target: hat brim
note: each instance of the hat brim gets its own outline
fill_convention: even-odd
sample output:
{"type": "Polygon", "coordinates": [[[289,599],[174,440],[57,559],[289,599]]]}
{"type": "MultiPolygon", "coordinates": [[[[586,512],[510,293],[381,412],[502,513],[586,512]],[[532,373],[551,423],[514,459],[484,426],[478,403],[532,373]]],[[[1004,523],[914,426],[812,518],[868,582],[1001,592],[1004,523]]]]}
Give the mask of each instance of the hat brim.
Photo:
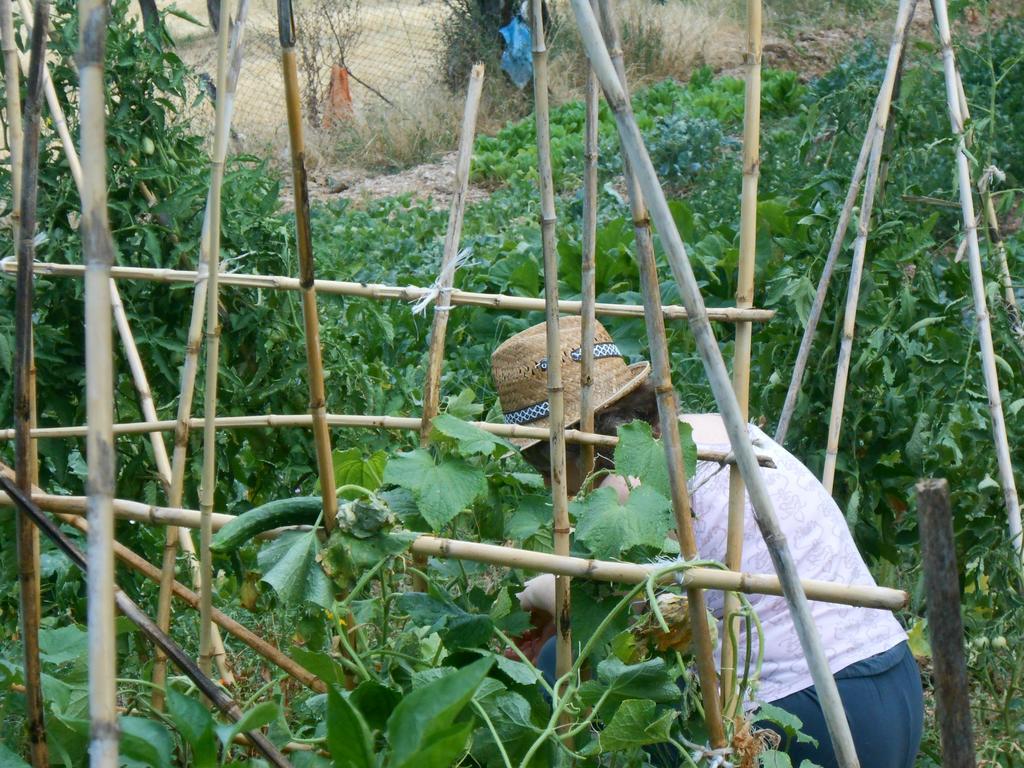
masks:
{"type": "MultiPolygon", "coordinates": [[[[648,379],[651,371],[651,365],[647,360],[627,366],[627,373],[629,377],[624,383],[610,394],[600,399],[594,406],[595,412],[602,410],[634,391],[648,379]]],[[[522,451],[541,442],[541,439],[527,438],[514,438],[507,438],[513,444],[522,451]]],[[[578,424],[580,420],[580,415],[564,424],[566,428],[570,428],[578,424]]],[[[547,424],[529,424],[523,426],[532,426],[547,427],[547,424]]]]}

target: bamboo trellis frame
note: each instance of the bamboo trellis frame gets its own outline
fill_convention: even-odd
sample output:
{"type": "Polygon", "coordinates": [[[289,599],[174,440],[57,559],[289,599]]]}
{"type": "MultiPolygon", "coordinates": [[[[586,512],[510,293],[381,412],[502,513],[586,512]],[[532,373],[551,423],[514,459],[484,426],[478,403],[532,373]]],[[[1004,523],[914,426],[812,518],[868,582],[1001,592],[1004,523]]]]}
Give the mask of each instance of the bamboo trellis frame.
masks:
{"type": "MultiPolygon", "coordinates": [[[[553,555],[531,550],[437,537],[423,533],[410,546],[414,554],[462,559],[510,568],[539,571],[627,584],[642,583],[658,566],[553,555]]],[[[905,591],[877,586],[847,585],[824,581],[803,579],[809,599],[866,607],[899,610],[907,605],[909,596],[905,591]]],[[[734,590],[749,594],[782,595],[777,576],[703,567],[695,567],[684,572],[680,582],[673,573],[664,582],[703,588],[734,590]]],[[[153,525],[177,526],[198,529],[201,523],[201,511],[193,509],[160,507],[123,499],[113,499],[113,510],[118,519],[153,525]]],[[[55,495],[33,492],[30,498],[40,508],[62,516],[66,520],[80,520],[87,507],[87,497],[55,495]]],[[[235,519],[234,514],[213,513],[212,526],[215,532],[235,519]]],[[[0,490],[0,507],[14,506],[14,501],[0,490]]],[[[262,534],[263,538],[274,538],[279,532],[295,528],[284,528],[262,534]]],[[[149,576],[149,571],[137,567],[145,575],[149,576]]]]}
{"type": "MultiPolygon", "coordinates": [[[[556,237],[556,216],[551,155],[548,95],[548,53],[545,40],[543,0],[530,0],[529,11],[532,47],[534,108],[538,165],[538,190],[540,198],[540,224],[543,264],[546,330],[547,371],[550,435],[549,439],[554,551],[556,555],[568,556],[570,547],[570,525],[566,479],[565,429],[559,320],[558,259],[556,237]]],[[[560,679],[568,673],[573,664],[572,658],[570,580],[565,574],[558,574],[555,581],[556,679],[560,679]]]]}
{"type": "MultiPolygon", "coordinates": [[[[91,344],[87,363],[89,386],[90,416],[88,428],[91,489],[89,498],[37,496],[41,502],[62,505],[63,513],[78,512],[83,505],[90,508],[90,626],[106,624],[112,605],[112,552],[124,557],[123,547],[112,541],[111,524],[114,515],[149,523],[203,528],[204,575],[210,571],[207,555],[209,533],[231,517],[212,513],[213,473],[208,467],[216,428],[245,427],[311,427],[315,430],[325,507],[329,508],[333,499],[324,482],[324,454],[329,458],[330,446],[326,436],[328,427],[380,428],[422,430],[429,419],[429,408],[418,418],[363,415],[348,416],[328,414],[322,402],[322,364],[310,357],[311,389],[319,368],[321,392],[311,391],[312,413],[306,415],[262,416],[217,418],[215,402],[216,378],[216,346],[219,336],[216,314],[218,284],[304,291],[304,313],[307,347],[316,340],[316,292],[384,300],[410,300],[424,297],[430,289],[313,280],[307,220],[301,279],[274,276],[234,275],[219,272],[217,255],[219,231],[218,174],[224,167],[224,146],[215,138],[213,182],[202,244],[207,270],[194,272],[111,267],[114,246],[106,226],[102,142],[102,81],[103,7],[95,0],[82,0],[84,55],[81,59],[83,147],[91,147],[82,175],[83,196],[83,230],[87,259],[86,268],[64,265],[33,265],[34,273],[85,278],[87,289],[87,326],[98,341],[91,344]],[[202,305],[206,303],[207,339],[211,351],[207,366],[207,405],[204,423],[204,462],[203,497],[199,512],[175,506],[160,508],[113,498],[113,438],[115,434],[156,433],[167,430],[176,431],[174,476],[177,467],[179,440],[182,445],[193,422],[188,409],[172,422],[159,422],[147,407],[146,422],[114,426],[108,396],[106,408],[98,400],[112,385],[109,367],[110,306],[117,306],[113,277],[171,282],[186,282],[196,284],[192,326],[202,325],[202,305]],[[93,582],[107,587],[93,588],[93,582]]],[[[704,588],[784,594],[790,602],[800,634],[809,656],[814,657],[813,628],[806,625],[806,601],[803,595],[839,602],[860,600],[850,604],[876,604],[894,608],[902,606],[907,596],[894,590],[809,583],[801,584],[796,578],[782,537],[778,535],[774,515],[756,470],[758,461],[742,429],[746,409],[745,392],[749,385],[749,375],[739,370],[749,365],[749,337],[751,323],[769,319],[771,312],[752,309],[753,212],[756,201],[758,119],[752,105],[759,70],[760,2],[749,0],[747,114],[745,131],[743,212],[741,219],[741,251],[749,256],[741,259],[741,272],[736,308],[712,312],[705,309],[692,277],[683,247],[672,224],[655,178],[625,101],[625,81],[621,71],[607,55],[592,10],[583,0],[574,0],[573,4],[597,73],[615,111],[628,167],[632,198],[640,202],[640,211],[644,212],[641,192],[653,202],[652,211],[664,239],[672,268],[688,308],[658,306],[657,293],[647,290],[645,306],[604,304],[593,305],[593,313],[617,316],[645,316],[652,336],[652,354],[662,375],[659,395],[671,388],[667,378],[667,349],[664,342],[664,319],[689,318],[737,456],[719,454],[716,460],[737,462],[742,472],[731,474],[748,481],[759,524],[766,534],[776,528],[771,538],[780,545],[771,551],[778,576],[742,574],[735,569],[724,571],[690,569],[681,581],[686,588],[704,588]],[[709,319],[738,323],[735,392],[729,386],[720,354],[716,359],[709,319]]],[[[615,439],[593,434],[587,422],[582,430],[564,430],[558,406],[561,387],[557,363],[557,319],[560,312],[583,313],[586,326],[593,301],[592,291],[579,302],[557,300],[557,273],[553,245],[555,217],[546,134],[547,128],[545,48],[539,1],[534,0],[535,90],[536,95],[542,207],[541,220],[545,260],[545,298],[539,299],[455,291],[446,294],[451,306],[480,306],[517,311],[545,310],[548,321],[549,395],[552,405],[552,429],[481,425],[498,434],[551,439],[554,475],[564,475],[564,446],[567,441],[591,445],[613,445],[615,439]]],[[[414,554],[461,558],[549,572],[560,576],[558,621],[568,617],[567,576],[599,578],[635,584],[648,577],[651,569],[628,564],[604,563],[568,557],[568,522],[557,500],[565,497],[565,488],[555,483],[555,538],[565,546],[557,546],[555,556],[502,547],[421,536],[413,545],[414,554]],[[560,538],[562,525],[566,534],[560,538]]],[[[218,71],[217,138],[224,134],[225,113],[230,113],[230,104],[227,69],[227,11],[222,8],[222,35],[218,71]]],[[[826,712],[842,765],[857,765],[856,756],[835,719],[834,702],[829,704],[830,688],[811,658],[816,683],[825,700],[826,712]]],[[[955,132],[962,133],[962,120],[958,122],[954,105],[965,101],[962,85],[953,68],[947,21],[938,20],[947,70],[947,86],[951,89],[950,110],[955,132]]],[[[962,145],[957,159],[961,166],[961,185],[969,252],[978,250],[973,216],[967,217],[971,192],[962,145]]],[[[109,688],[95,688],[95,722],[110,724],[109,688]]],[[[21,429],[29,438],[80,436],[80,428],[21,429]]],[[[99,754],[116,759],[116,743],[100,728],[93,746],[99,754]]],[[[653,270],[653,258],[646,264],[641,253],[641,271],[645,276],[645,289],[657,288],[657,277],[653,270]]],[[[658,397],[662,412],[663,432],[671,433],[675,421],[667,402],[658,397]]],[[[559,667],[565,666],[571,650],[567,631],[560,631],[559,667]]],[[[210,618],[221,621],[205,595],[196,599],[208,627],[210,618]]],[[[593,272],[593,238],[590,234],[589,253],[585,247],[584,262],[593,272]]],[[[210,642],[204,637],[201,658],[209,666],[210,642]]],[[[590,137],[597,120],[588,123],[587,163],[591,165],[590,137]]],[[[300,236],[303,227],[302,216],[305,203],[297,205],[300,236]]],[[[152,578],[157,569],[134,564],[152,578]]],[[[183,393],[192,387],[183,368],[183,393]]],[[[881,139],[872,143],[872,153],[881,153],[881,139]]],[[[180,596],[185,589],[172,580],[173,592],[180,596]]],[[[304,177],[296,164],[296,189],[304,177]]],[[[0,439],[9,439],[14,430],[0,431],[0,439]]],[[[596,193],[591,199],[590,217],[596,207],[596,193]]],[[[110,666],[103,666],[90,671],[111,670],[110,681],[114,679],[110,666]]],[[[301,158],[301,135],[297,150],[293,144],[293,152],[301,158]]],[[[290,116],[298,117],[297,104],[290,108],[290,116]]],[[[185,364],[194,356],[191,342],[185,364]]],[[[3,263],[3,270],[13,271],[15,265],[3,263]]],[[[944,0],[935,0],[935,6],[944,10],[944,0]]],[[[671,474],[674,484],[678,484],[680,473],[671,474]]],[[[998,431],[995,409],[993,413],[994,430],[998,431]]],[[[1020,536],[1019,509],[1016,535],[1020,536]]],[[[712,717],[720,714],[716,703],[712,717]]],[[[5,41],[4,54],[11,53],[5,41]]],[[[112,642],[103,651],[113,651],[112,642]]],[[[0,497],[0,505],[11,500],[0,497]]],[[[878,108],[873,119],[880,119],[878,108]]],[[[972,260],[972,283],[975,272],[972,260]]],[[[208,582],[203,591],[209,594],[208,582]]],[[[104,661],[97,655],[97,663],[104,661]]]]}
{"type": "MultiPolygon", "coordinates": [[[[318,279],[313,283],[317,293],[364,298],[380,301],[417,301],[432,293],[433,287],[399,286],[318,279]]],[[[544,312],[545,299],[453,289],[450,294],[452,306],[476,306],[518,312],[544,312]]],[[[116,266],[111,269],[111,276],[116,279],[142,280],[167,284],[206,282],[206,272],[152,268],[116,266]]],[[[259,289],[301,290],[300,279],[285,276],[219,272],[218,280],[221,285],[259,289]]],[[[767,322],[775,315],[774,310],[712,307],[707,310],[709,320],[734,324],[741,321],[767,322]]],[[[83,278],[82,266],[37,261],[33,271],[39,276],[83,278]]],[[[594,309],[597,315],[616,317],[643,317],[643,305],[597,302],[594,309]]],[[[581,314],[582,301],[562,299],[558,303],[558,312],[564,314],[581,314]]],[[[666,304],[663,309],[666,320],[684,320],[688,317],[685,307],[666,304]]],[[[0,272],[16,273],[16,262],[10,258],[0,261],[0,272]]]]}
{"type": "MultiPolygon", "coordinates": [[[[746,72],[743,141],[743,170],[741,196],[739,263],[736,298],[736,307],[753,307],[757,216],[758,185],[760,172],[760,128],[762,21],[761,0],[747,0],[746,72]]],[[[741,569],[746,498],[742,475],[737,472],[730,472],[727,533],[725,566],[736,571],[741,569]]],[[[746,421],[749,416],[750,363],[753,328],[749,321],[736,324],[733,366],[733,386],[742,417],[746,421]]],[[[721,654],[721,690],[727,716],[732,716],[741,706],[736,688],[736,649],[731,643],[723,643],[721,654]]],[[[724,598],[723,633],[727,636],[738,628],[737,613],[740,607],[738,596],[730,591],[724,598]]]]}
{"type": "Polygon", "coordinates": [[[848,376],[851,362],[858,303],[874,200],[879,176],[884,139],[886,133],[890,105],[904,46],[904,38],[916,5],[916,0],[900,0],[895,31],[889,53],[887,66],[880,93],[881,104],[875,122],[869,127],[874,135],[868,161],[861,205],[859,213],[857,234],[854,244],[835,383],[834,387],[822,481],[827,490],[832,494],[838,455],[838,447],[843,417],[848,376]]]}
{"type": "MultiPolygon", "coordinates": [[[[669,355],[663,314],[660,310],[660,289],[655,258],[650,217],[631,159],[623,154],[624,170],[634,227],[636,257],[645,307],[645,322],[651,350],[651,376],[657,399],[660,429],[669,473],[671,498],[681,557],[688,560],[698,557],[690,495],[687,486],[679,426],[677,402],[671,379],[669,355]]],[[[712,747],[718,749],[726,747],[727,741],[721,710],[714,658],[714,644],[711,638],[703,590],[691,587],[687,592],[689,617],[694,637],[694,648],[706,723],[712,747]]],[[[600,0],[605,36],[618,83],[628,103],[629,95],[618,27],[612,0],[600,0]]]]}
{"type": "Polygon", "coordinates": [[[956,160],[959,190],[979,343],[1001,484],[1007,509],[1010,539],[1019,559],[1024,563],[1024,533],[1022,529],[1020,503],[1015,483],[996,367],[978,238],[970,170],[965,143],[964,122],[964,107],[966,99],[953,52],[946,0],[931,0],[942,50],[943,66],[951,128],[957,139],[956,160]]]}

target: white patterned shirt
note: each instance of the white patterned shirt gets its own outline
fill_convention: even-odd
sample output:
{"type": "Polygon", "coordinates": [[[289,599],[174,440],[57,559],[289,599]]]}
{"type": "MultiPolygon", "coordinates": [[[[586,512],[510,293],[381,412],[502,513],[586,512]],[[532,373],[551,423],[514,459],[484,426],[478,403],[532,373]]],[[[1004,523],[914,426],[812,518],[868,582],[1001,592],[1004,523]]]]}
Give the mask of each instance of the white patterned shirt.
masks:
{"type": "MultiPolygon", "coordinates": [[[[749,425],[749,435],[758,451],[771,456],[778,467],[761,470],[781,528],[791,550],[800,577],[846,584],[876,585],[856,547],[842,512],[817,478],[801,462],[754,425],[749,425]]],[[[811,601],[809,605],[833,673],[864,659],[887,650],[906,640],[906,633],[890,611],[811,601]]],[[[784,598],[757,594],[748,596],[763,628],[765,647],[757,701],[772,702],[812,685],[812,679],[784,598]]],[[[730,471],[713,462],[698,462],[695,476],[691,481],[695,534],[699,557],[721,561],[725,559],[730,471]]],[[[741,570],[748,573],[775,573],[770,555],[758,528],[748,498],[745,507],[744,534],[741,570]]],[[[706,591],[707,608],[719,619],[720,639],[723,608],[723,592],[706,591]]],[[[700,448],[728,450],[728,444],[699,443],[700,448]]],[[[740,635],[740,666],[746,641],[740,635]]]]}

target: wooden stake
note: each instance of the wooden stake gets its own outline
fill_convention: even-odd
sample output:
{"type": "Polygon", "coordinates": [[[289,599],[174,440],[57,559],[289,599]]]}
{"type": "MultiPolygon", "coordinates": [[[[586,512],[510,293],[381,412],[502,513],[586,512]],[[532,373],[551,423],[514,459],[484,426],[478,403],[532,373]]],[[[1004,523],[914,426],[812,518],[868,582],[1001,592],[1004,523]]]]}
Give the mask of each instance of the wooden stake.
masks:
{"type": "Polygon", "coordinates": [[[228,73],[228,41],[231,24],[228,3],[222,2],[220,6],[217,81],[218,96],[216,104],[213,155],[209,204],[209,252],[207,262],[208,279],[206,317],[206,366],[205,377],[202,481],[200,491],[200,508],[203,518],[200,534],[200,566],[202,579],[200,594],[200,649],[199,664],[204,674],[210,675],[212,668],[212,560],[209,547],[212,535],[211,518],[215,497],[216,467],[216,446],[214,421],[216,416],[220,329],[218,314],[218,284],[221,219],[221,193],[226,153],[225,126],[226,118],[225,101],[228,73]]]}
{"type": "MultiPolygon", "coordinates": [[[[554,554],[568,556],[570,545],[570,527],[566,481],[564,410],[558,301],[558,260],[556,240],[556,217],[550,149],[550,131],[548,97],[548,56],[543,19],[542,0],[530,0],[530,15],[532,40],[535,117],[538,160],[538,182],[541,202],[540,221],[544,269],[547,358],[548,362],[547,379],[550,432],[550,468],[553,514],[554,554]]],[[[556,680],[566,674],[572,666],[570,579],[562,574],[556,578],[555,594],[556,648],[556,680]]]]}
{"type": "Polygon", "coordinates": [[[956,553],[947,481],[942,478],[920,481],[916,487],[924,579],[927,598],[928,627],[931,641],[936,699],[936,719],[939,723],[943,754],[942,764],[946,768],[972,768],[976,765],[973,743],[969,684],[963,643],[964,639],[956,553]]]}
{"type": "Polygon", "coordinates": [[[843,768],[859,765],[842,704],[798,577],[795,564],[784,534],[780,528],[764,481],[758,469],[747,429],[731,386],[721,353],[711,329],[694,273],[639,131],[602,40],[595,18],[585,0],[572,0],[572,5],[586,50],[604,90],[606,99],[615,114],[620,140],[636,174],[690,317],[690,324],[707,374],[754,508],[756,518],[784,590],[787,601],[822,707],[839,765],[843,768]]]}
{"type": "Polygon", "coordinates": [[[423,420],[421,430],[421,444],[425,445],[429,439],[432,421],[439,411],[441,373],[444,359],[446,329],[451,306],[451,292],[459,248],[468,188],[473,146],[484,75],[484,65],[478,63],[471,69],[455,170],[454,186],[440,270],[436,284],[438,291],[435,301],[429,345],[428,363],[423,392],[423,420]]]}
{"type": "MultiPolygon", "coordinates": [[[[347,296],[356,296],[381,301],[395,300],[414,302],[432,292],[431,288],[409,286],[405,287],[326,280],[315,280],[314,287],[318,293],[347,296]]],[[[454,290],[450,293],[452,305],[478,306],[517,312],[544,311],[544,299],[454,290]]],[[[168,284],[183,283],[196,283],[205,279],[205,272],[134,267],[114,267],[111,276],[117,279],[144,280],[168,284]]],[[[221,273],[218,277],[219,284],[251,288],[290,290],[301,290],[300,280],[284,276],[221,273]]],[[[707,309],[709,319],[718,322],[766,322],[774,316],[774,310],[725,308],[717,307],[707,309]]],[[[595,306],[595,314],[616,317],[643,317],[643,305],[597,302],[595,306]]],[[[35,275],[80,278],[83,273],[81,266],[42,262],[35,265],[35,275]]],[[[562,314],[581,314],[582,301],[559,300],[558,311],[562,314]]],[[[666,320],[682,320],[688,317],[685,307],[666,305],[663,309],[666,320]]],[[[14,261],[0,259],[0,270],[10,273],[17,272],[14,261]]]]}
{"type": "Polygon", "coordinates": [[[985,284],[979,249],[969,164],[964,143],[964,124],[960,103],[962,98],[950,34],[946,0],[933,0],[932,4],[940,43],[942,48],[948,107],[952,129],[957,138],[957,167],[960,198],[975,309],[976,323],[1000,478],[1007,510],[1011,544],[1024,564],[1024,535],[1022,531],[1020,504],[1015,484],[1001,399],[985,293],[985,284]]]}
{"type": "MultiPolygon", "coordinates": [[[[581,291],[580,430],[594,433],[593,376],[593,351],[596,328],[595,306],[596,302],[596,239],[598,208],[599,97],[599,87],[593,70],[588,66],[585,101],[584,160],[583,179],[583,203],[581,233],[582,256],[581,267],[581,291]]],[[[593,471],[595,458],[593,446],[585,445],[581,447],[581,474],[588,475],[593,471]]],[[[594,9],[596,0],[589,0],[594,9]]]]}
{"type": "MultiPolygon", "coordinates": [[[[39,0],[35,12],[35,30],[31,38],[31,53],[22,132],[19,138],[20,164],[12,158],[12,174],[17,173],[19,179],[11,185],[19,194],[14,221],[17,236],[18,274],[16,294],[14,376],[15,457],[18,488],[30,491],[35,469],[33,443],[30,433],[34,420],[33,369],[33,330],[32,326],[34,241],[37,227],[37,204],[39,160],[40,118],[43,73],[49,18],[49,0],[39,0]]],[[[16,515],[16,544],[18,564],[19,597],[30,758],[34,768],[49,766],[38,637],[41,612],[38,532],[23,512],[16,515]]],[[[7,83],[19,90],[17,68],[8,71],[7,83]]],[[[4,26],[12,24],[8,5],[4,26]]],[[[11,31],[9,38],[11,45],[16,48],[11,31]]],[[[9,122],[17,118],[9,114],[9,122]]]]}
{"type": "MultiPolygon", "coordinates": [[[[665,450],[673,508],[681,555],[689,561],[699,556],[693,528],[691,502],[687,487],[679,427],[678,408],[670,372],[670,364],[664,320],[660,305],[661,294],[657,272],[649,214],[629,157],[624,157],[624,169],[633,220],[642,295],[647,312],[645,318],[651,353],[652,378],[657,399],[661,437],[665,450]]],[[[714,658],[714,644],[711,637],[703,591],[694,587],[687,591],[689,613],[705,718],[712,747],[719,750],[727,744],[722,716],[714,658]]],[[[631,111],[617,20],[611,0],[602,0],[600,4],[605,35],[618,83],[623,94],[625,109],[631,111]]]]}
{"type": "MultiPolygon", "coordinates": [[[[891,95],[887,97],[885,84],[893,79],[893,87],[901,69],[901,60],[893,67],[890,59],[868,125],[843,206],[836,227],[805,327],[791,379],[774,437],[779,444],[784,444],[800,392],[803,378],[809,359],[814,337],[823,309],[834,268],[843,245],[852,213],[877,133],[876,126],[880,120],[887,122],[891,105],[891,95]]],[[[893,43],[895,46],[897,37],[905,36],[905,26],[902,30],[897,20],[893,43]]]]}
{"type": "Polygon", "coordinates": [[[874,133],[858,220],[858,232],[854,244],[837,370],[832,402],[827,445],[824,464],[822,483],[828,492],[832,494],[838,453],[838,446],[842,423],[861,282],[872,213],[890,104],[903,46],[904,37],[916,4],[916,0],[900,0],[896,23],[896,30],[890,48],[886,72],[880,91],[881,107],[873,127],[874,133]]]}
{"type": "Polygon", "coordinates": [[[299,266],[310,399],[309,408],[312,418],[320,487],[324,505],[324,525],[328,531],[333,530],[338,509],[329,429],[325,420],[326,400],[319,332],[319,324],[315,286],[308,189],[305,164],[305,152],[295,49],[295,29],[291,0],[278,0],[279,35],[290,140],[296,225],[296,242],[299,258],[299,266]]]}
{"type": "MultiPolygon", "coordinates": [[[[165,654],[173,659],[179,667],[218,708],[236,722],[242,718],[242,711],[232,699],[195,665],[185,652],[172,640],[111,580],[112,596],[118,610],[125,615],[153,642],[161,646],[165,654]]],[[[0,475],[0,486],[14,499],[16,504],[78,568],[88,573],[89,563],[80,551],[41,510],[34,506],[28,498],[4,476],[0,475]]],[[[271,742],[260,731],[247,731],[246,735],[253,745],[263,753],[273,765],[290,768],[290,764],[271,742]]],[[[90,765],[97,763],[99,756],[94,749],[97,739],[94,721],[92,743],[90,750],[90,765]]],[[[113,732],[115,752],[117,747],[117,725],[115,719],[113,732]]]]}
{"type": "MultiPolygon", "coordinates": [[[[752,307],[754,290],[758,187],[760,162],[759,155],[762,37],[762,13],[761,0],[747,0],[746,82],[745,92],[739,257],[736,303],[738,307],[752,307]]],[[[739,637],[740,623],[736,614],[740,607],[738,598],[733,592],[724,595],[723,638],[721,653],[721,685],[726,717],[733,717],[742,707],[738,697],[735,646],[723,639],[732,636],[739,637]]],[[[730,471],[727,537],[725,563],[727,568],[738,571],[741,567],[746,503],[745,489],[740,473],[730,471]]],[[[746,421],[749,417],[750,360],[753,327],[751,323],[738,323],[736,327],[733,366],[733,387],[742,418],[746,421]]]]}
{"type": "Polygon", "coordinates": [[[104,56],[108,14],[104,0],[79,0],[79,32],[80,131],[83,162],[83,188],[81,230],[85,268],[86,388],[89,432],[87,442],[89,512],[88,563],[88,585],[90,764],[95,768],[115,768],[118,764],[118,727],[116,705],[116,639],[114,621],[114,524],[112,501],[115,494],[116,454],[112,432],[114,395],[112,361],[111,305],[109,289],[110,269],[114,259],[114,246],[107,219],[104,56]]]}

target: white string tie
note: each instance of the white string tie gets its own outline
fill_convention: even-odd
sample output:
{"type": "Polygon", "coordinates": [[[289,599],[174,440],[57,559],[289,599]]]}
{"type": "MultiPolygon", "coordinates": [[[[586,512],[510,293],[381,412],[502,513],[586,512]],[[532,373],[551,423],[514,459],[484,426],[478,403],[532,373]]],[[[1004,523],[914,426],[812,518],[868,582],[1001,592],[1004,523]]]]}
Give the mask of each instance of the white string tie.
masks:
{"type": "Polygon", "coordinates": [[[993,180],[999,183],[1004,182],[1006,177],[1005,173],[995,165],[989,165],[983,173],[978,182],[979,191],[983,194],[987,192],[993,180]]]}
{"type": "MultiPolygon", "coordinates": [[[[431,286],[415,303],[412,308],[413,315],[424,314],[428,306],[441,294],[451,295],[455,272],[472,256],[472,247],[465,247],[447,265],[443,266],[441,271],[437,278],[431,286]]],[[[435,307],[435,311],[450,311],[450,306],[435,307]]]]}

